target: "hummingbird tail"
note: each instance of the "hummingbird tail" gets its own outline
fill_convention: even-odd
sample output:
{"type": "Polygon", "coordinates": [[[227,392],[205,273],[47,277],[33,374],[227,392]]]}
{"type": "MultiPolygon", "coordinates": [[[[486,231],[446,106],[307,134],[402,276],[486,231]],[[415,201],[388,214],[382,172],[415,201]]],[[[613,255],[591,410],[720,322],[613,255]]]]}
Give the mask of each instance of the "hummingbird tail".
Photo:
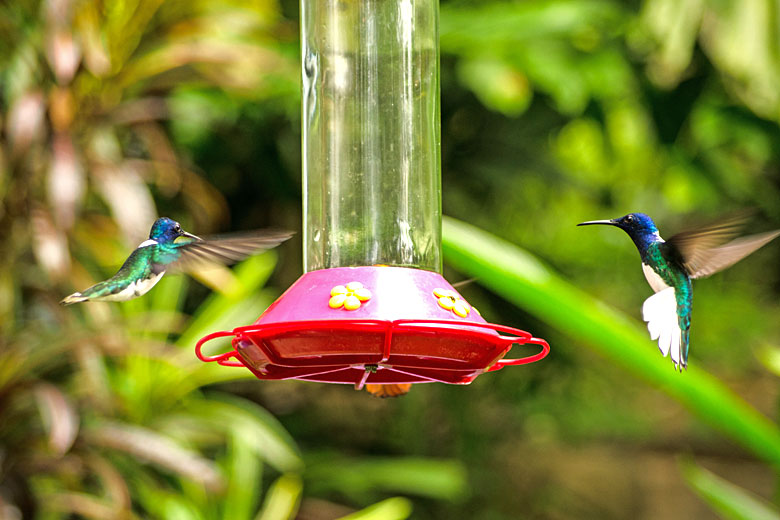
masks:
{"type": "Polygon", "coordinates": [[[644,322],[646,320],[651,339],[658,341],[658,347],[664,357],[670,355],[676,369],[682,370],[687,364],[687,345],[683,345],[683,332],[680,327],[676,310],[677,302],[674,288],[670,287],[654,294],[645,301],[642,308],[644,322]],[[683,347],[685,347],[685,355],[683,355],[683,347]]]}
{"type": "Polygon", "coordinates": [[[403,384],[366,384],[365,389],[374,396],[383,398],[392,397],[397,397],[408,393],[411,388],[411,383],[407,383],[403,384]]]}
{"type": "Polygon", "coordinates": [[[89,299],[84,296],[80,292],[76,292],[64,298],[60,303],[61,305],[65,306],[86,301],[89,299]]]}

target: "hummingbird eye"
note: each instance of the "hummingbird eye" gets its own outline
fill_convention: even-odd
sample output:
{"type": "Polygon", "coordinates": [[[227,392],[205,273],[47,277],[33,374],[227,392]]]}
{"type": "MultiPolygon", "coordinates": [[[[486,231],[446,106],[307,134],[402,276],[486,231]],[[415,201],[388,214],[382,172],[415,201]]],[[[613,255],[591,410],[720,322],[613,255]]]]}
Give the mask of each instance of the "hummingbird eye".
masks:
{"type": "Polygon", "coordinates": [[[626,220],[629,222],[632,222],[634,219],[633,215],[630,214],[626,216],[626,220]]]}

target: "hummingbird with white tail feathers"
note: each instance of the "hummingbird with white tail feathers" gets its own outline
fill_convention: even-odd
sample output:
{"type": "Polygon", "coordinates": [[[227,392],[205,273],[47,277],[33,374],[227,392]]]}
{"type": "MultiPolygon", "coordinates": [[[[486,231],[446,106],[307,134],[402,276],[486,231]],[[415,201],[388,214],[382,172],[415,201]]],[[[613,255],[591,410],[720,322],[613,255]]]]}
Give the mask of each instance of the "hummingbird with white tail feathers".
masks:
{"type": "Polygon", "coordinates": [[[656,226],[650,217],[642,213],[631,213],[617,219],[582,222],[576,225],[610,225],[622,229],[631,237],[639,252],[645,277],[655,293],[644,302],[642,312],[652,339],[658,341],[658,347],[665,358],[669,354],[676,369],[687,368],[692,304],[692,280],[709,276],[734,264],[780,235],[780,230],[734,238],[747,220],[748,212],[719,220],[703,227],[678,233],[667,240],[662,239],[656,226]]]}

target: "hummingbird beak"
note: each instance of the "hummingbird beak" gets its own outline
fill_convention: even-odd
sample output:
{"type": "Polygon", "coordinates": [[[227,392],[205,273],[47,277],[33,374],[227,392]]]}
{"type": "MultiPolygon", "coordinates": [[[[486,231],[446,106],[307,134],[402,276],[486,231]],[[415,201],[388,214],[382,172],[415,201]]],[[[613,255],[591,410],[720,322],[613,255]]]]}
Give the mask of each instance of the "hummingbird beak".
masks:
{"type": "Polygon", "coordinates": [[[180,236],[181,236],[193,239],[194,240],[201,241],[203,240],[199,237],[193,234],[189,233],[183,230],[180,236]]]}
{"type": "Polygon", "coordinates": [[[618,225],[616,221],[614,220],[595,220],[593,221],[588,221],[576,224],[578,225],[576,226],[593,225],[612,225],[616,226],[618,225]]]}

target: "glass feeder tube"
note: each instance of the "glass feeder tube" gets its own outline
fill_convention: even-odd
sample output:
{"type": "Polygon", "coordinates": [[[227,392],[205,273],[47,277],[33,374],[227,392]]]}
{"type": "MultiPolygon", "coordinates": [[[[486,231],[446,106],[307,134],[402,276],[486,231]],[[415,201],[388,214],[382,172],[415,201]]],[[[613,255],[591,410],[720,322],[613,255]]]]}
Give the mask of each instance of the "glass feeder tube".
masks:
{"type": "Polygon", "coordinates": [[[304,272],[337,267],[382,265],[414,267],[441,273],[440,118],[438,30],[438,0],[301,0],[304,227],[304,272]]]}

